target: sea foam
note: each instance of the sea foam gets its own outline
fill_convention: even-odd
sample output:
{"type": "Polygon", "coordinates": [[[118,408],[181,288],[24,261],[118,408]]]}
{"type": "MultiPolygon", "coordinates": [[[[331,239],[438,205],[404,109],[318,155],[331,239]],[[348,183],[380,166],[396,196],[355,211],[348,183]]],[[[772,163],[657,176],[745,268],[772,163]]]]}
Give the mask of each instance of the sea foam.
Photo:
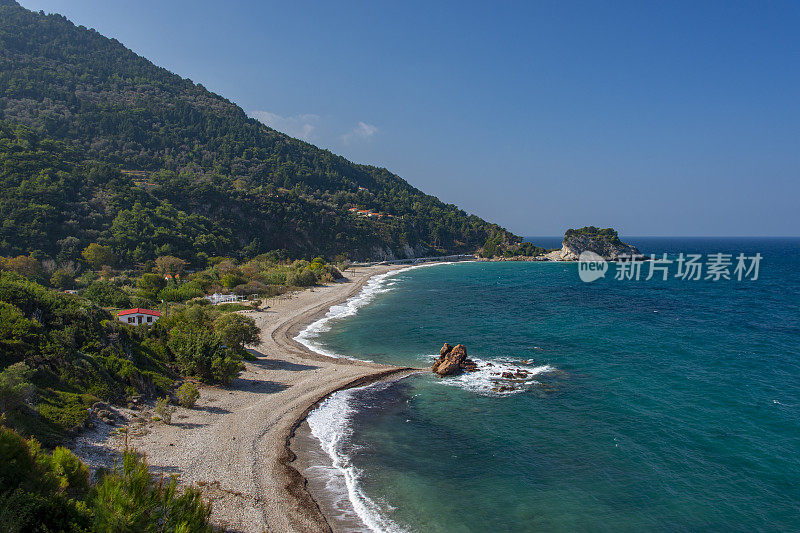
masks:
{"type": "Polygon", "coordinates": [[[358,358],[344,356],[330,351],[316,341],[319,336],[330,329],[333,322],[356,314],[358,310],[373,301],[376,296],[390,291],[395,283],[389,283],[388,278],[399,271],[372,276],[359,293],[351,297],[344,302],[331,307],[325,316],[313,322],[304,328],[294,339],[305,346],[310,350],[330,357],[356,359],[358,358]]]}
{"type": "MultiPolygon", "coordinates": [[[[383,506],[365,494],[359,482],[362,472],[352,464],[351,459],[346,450],[347,440],[352,433],[353,401],[354,394],[365,386],[336,392],[308,415],[307,420],[312,434],[320,443],[321,447],[330,458],[333,467],[325,473],[330,476],[326,483],[332,497],[338,502],[346,496],[359,518],[372,532],[403,532],[403,528],[386,517],[387,506],[383,506]]],[[[505,395],[521,392],[536,380],[532,377],[555,369],[547,365],[532,367],[520,361],[504,360],[485,361],[473,358],[478,364],[478,371],[442,379],[439,383],[460,387],[483,395],[505,395]],[[523,380],[516,380],[516,390],[497,392],[491,389],[496,388],[502,372],[514,371],[522,367],[530,374],[523,380]]],[[[408,270],[451,263],[435,263],[431,264],[416,265],[371,277],[359,293],[340,304],[332,306],[325,316],[311,323],[294,338],[312,351],[331,357],[357,359],[332,352],[316,341],[321,334],[329,330],[334,322],[354,315],[363,307],[369,304],[379,295],[391,291],[398,282],[390,278],[408,270]]],[[[386,382],[378,382],[365,387],[376,387],[387,386],[386,382]]]]}
{"type": "Polygon", "coordinates": [[[440,263],[430,263],[412,266],[385,273],[372,276],[359,293],[349,298],[344,302],[331,307],[325,316],[313,322],[300,331],[294,339],[312,351],[329,357],[368,361],[364,359],[338,354],[327,349],[316,340],[323,333],[330,330],[333,322],[355,315],[359,309],[373,301],[376,296],[392,291],[397,282],[391,278],[400,273],[415,269],[441,265],[454,264],[450,262],[442,262],[440,263]]]}
{"type": "MultiPolygon", "coordinates": [[[[347,440],[352,433],[352,418],[355,411],[353,407],[353,396],[363,387],[335,392],[316,409],[309,414],[307,419],[312,435],[319,440],[322,448],[330,458],[334,468],[327,486],[331,488],[340,487],[343,479],[347,496],[359,518],[372,531],[398,533],[404,531],[400,526],[384,516],[386,509],[370,498],[363,492],[359,482],[362,472],[352,464],[350,457],[345,449],[347,440]]],[[[376,387],[388,385],[382,382],[368,386],[376,387]]]]}
{"type": "MultiPolygon", "coordinates": [[[[505,396],[524,392],[534,385],[538,384],[537,376],[559,370],[549,365],[536,365],[527,360],[503,359],[494,359],[488,360],[472,357],[471,359],[477,363],[477,372],[466,372],[453,376],[448,376],[438,381],[443,385],[455,386],[474,393],[489,396],[505,396]],[[516,373],[519,369],[528,374],[521,378],[508,379],[501,376],[504,372],[516,373]],[[498,390],[504,385],[512,388],[508,390],[498,390]]],[[[434,358],[439,356],[430,356],[434,358]]]]}

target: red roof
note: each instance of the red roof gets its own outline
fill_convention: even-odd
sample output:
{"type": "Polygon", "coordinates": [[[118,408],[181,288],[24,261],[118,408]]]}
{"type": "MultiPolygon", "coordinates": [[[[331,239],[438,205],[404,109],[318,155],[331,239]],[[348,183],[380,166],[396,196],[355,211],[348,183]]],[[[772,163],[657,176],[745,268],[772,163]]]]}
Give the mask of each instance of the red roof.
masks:
{"type": "Polygon", "coordinates": [[[142,314],[160,317],[161,313],[157,311],[141,308],[136,308],[132,309],[124,310],[118,313],[118,316],[133,314],[142,314]]]}

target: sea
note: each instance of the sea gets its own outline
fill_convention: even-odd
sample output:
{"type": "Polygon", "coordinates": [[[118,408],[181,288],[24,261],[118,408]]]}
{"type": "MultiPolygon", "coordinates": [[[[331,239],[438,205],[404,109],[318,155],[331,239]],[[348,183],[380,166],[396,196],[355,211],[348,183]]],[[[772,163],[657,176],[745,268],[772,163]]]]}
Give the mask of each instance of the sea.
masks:
{"type": "MultiPolygon", "coordinates": [[[[470,262],[416,267],[373,278],[364,290],[301,332],[297,339],[324,355],[428,368],[444,343],[463,344],[479,366],[478,372],[443,378],[427,373],[336,393],[310,414],[307,424],[329,463],[319,465],[343,515],[351,514],[362,531],[470,532],[475,531],[800,531],[800,238],[637,238],[622,239],[661,261],[642,264],[639,278],[612,262],[596,281],[582,281],[577,263],[527,262],[470,262]],[[692,258],[703,267],[699,276],[686,276],[686,263],[692,258]]],[[[538,245],[560,247],[558,238],[529,238],[538,245]]]]}

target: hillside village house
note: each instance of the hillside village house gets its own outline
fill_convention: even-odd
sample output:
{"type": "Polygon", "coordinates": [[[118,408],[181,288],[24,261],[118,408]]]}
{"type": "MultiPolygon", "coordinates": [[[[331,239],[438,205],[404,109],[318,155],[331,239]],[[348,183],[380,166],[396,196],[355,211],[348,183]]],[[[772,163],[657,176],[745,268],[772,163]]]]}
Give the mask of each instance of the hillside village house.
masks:
{"type": "Polygon", "coordinates": [[[134,325],[151,324],[157,321],[161,317],[161,313],[157,311],[141,308],[136,308],[132,309],[124,310],[118,313],[118,318],[121,322],[134,325]]]}

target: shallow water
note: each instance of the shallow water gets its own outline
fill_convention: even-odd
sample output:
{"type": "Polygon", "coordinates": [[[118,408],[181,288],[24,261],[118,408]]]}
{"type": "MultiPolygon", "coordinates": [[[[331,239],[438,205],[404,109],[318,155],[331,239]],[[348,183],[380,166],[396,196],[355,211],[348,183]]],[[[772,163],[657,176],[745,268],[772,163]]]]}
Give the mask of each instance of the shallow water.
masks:
{"type": "Polygon", "coordinates": [[[415,376],[393,383],[338,393],[309,417],[310,428],[336,462],[339,491],[346,491],[360,517],[374,530],[452,531],[587,530],[800,530],[800,249],[800,241],[781,239],[630,239],[645,252],[762,253],[760,277],[757,281],[617,281],[607,277],[590,284],[579,281],[576,264],[542,263],[462,263],[409,270],[377,280],[361,295],[306,332],[303,341],[326,353],[416,367],[429,365],[443,342],[463,343],[482,366],[481,372],[456,378],[415,376]],[[530,372],[512,391],[497,393],[500,368],[530,372]]]}

